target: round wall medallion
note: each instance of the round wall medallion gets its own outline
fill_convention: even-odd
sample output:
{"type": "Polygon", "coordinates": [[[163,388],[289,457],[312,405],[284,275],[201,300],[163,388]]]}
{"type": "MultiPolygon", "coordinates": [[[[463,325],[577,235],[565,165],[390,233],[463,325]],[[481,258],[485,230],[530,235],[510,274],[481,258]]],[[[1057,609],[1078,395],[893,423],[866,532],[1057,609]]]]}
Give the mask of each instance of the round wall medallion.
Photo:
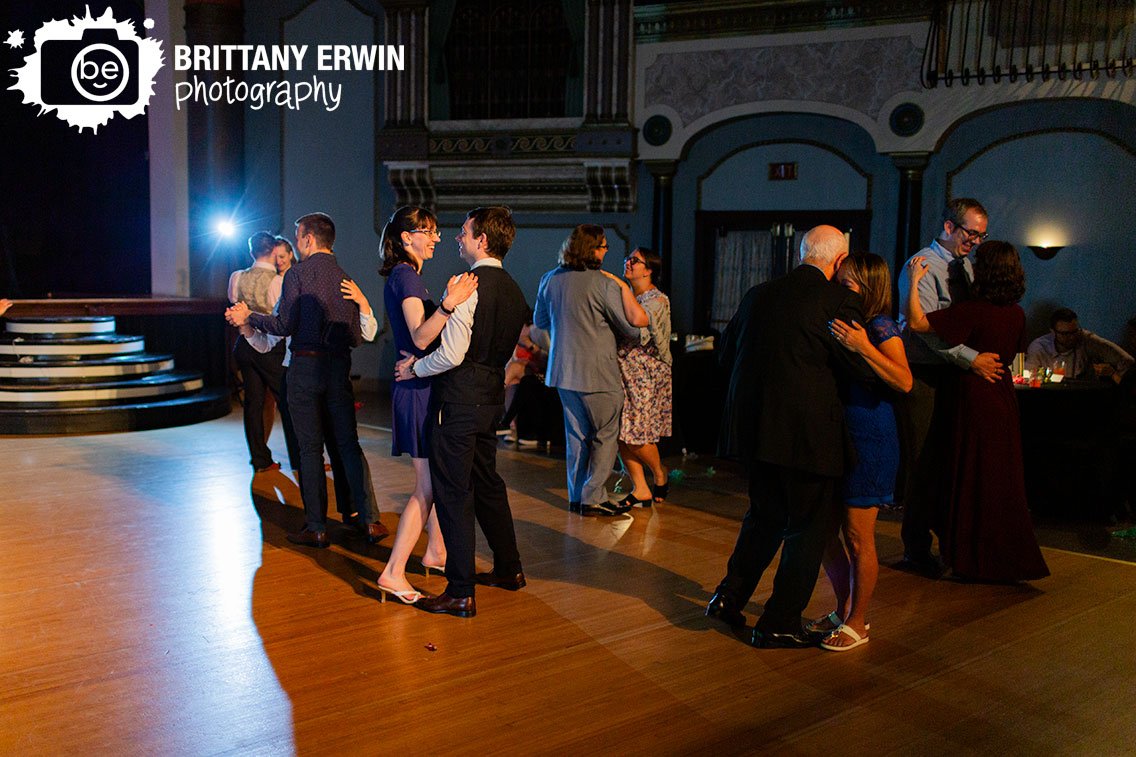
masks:
{"type": "Polygon", "coordinates": [[[893,110],[889,119],[889,125],[894,134],[903,137],[911,137],[920,131],[924,124],[924,112],[919,106],[913,103],[902,103],[893,110]]]}
{"type": "Polygon", "coordinates": [[[649,144],[653,146],[660,146],[666,143],[670,139],[673,130],[670,120],[664,116],[660,115],[654,115],[647,120],[643,126],[642,132],[644,140],[649,144]]]}

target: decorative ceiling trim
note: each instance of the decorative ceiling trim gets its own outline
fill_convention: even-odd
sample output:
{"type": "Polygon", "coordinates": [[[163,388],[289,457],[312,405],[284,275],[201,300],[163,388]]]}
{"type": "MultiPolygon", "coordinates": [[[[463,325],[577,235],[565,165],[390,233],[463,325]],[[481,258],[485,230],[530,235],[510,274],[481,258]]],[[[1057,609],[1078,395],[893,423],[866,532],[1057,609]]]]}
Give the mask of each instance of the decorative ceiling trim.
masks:
{"type": "Polygon", "coordinates": [[[668,42],[677,40],[743,36],[785,32],[795,32],[842,27],[902,23],[929,20],[934,7],[934,0],[880,0],[876,2],[839,2],[808,0],[767,0],[758,3],[741,0],[711,0],[707,2],[672,5],[664,3],[636,6],[634,27],[636,43],[668,42]]]}

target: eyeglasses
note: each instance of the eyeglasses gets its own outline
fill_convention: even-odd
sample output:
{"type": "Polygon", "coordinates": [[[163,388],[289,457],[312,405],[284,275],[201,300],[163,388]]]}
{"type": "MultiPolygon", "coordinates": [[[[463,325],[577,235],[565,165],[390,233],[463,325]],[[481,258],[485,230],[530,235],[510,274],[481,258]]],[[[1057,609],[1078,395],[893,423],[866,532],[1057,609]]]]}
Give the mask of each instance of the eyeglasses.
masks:
{"type": "Polygon", "coordinates": [[[988,238],[989,233],[980,232],[966,228],[965,226],[952,222],[956,229],[965,233],[968,238],[980,241],[984,241],[988,238]]]}
{"type": "Polygon", "coordinates": [[[630,266],[633,266],[637,264],[642,265],[646,265],[644,260],[633,256],[629,256],[624,259],[626,264],[630,266]]]}
{"type": "Polygon", "coordinates": [[[413,234],[416,233],[425,234],[430,236],[436,240],[440,240],[442,235],[436,230],[416,229],[409,232],[413,234]]]}

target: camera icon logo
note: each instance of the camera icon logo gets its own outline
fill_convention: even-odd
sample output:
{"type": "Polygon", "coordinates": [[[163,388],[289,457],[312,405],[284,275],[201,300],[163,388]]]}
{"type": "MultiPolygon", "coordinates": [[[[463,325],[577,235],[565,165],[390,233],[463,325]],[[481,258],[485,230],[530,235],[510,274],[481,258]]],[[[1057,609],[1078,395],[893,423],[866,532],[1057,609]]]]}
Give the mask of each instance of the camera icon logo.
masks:
{"type": "Polygon", "coordinates": [[[138,99],[137,71],[138,61],[138,42],[120,39],[114,29],[87,29],[80,40],[48,40],[41,45],[41,90],[43,103],[55,105],[74,105],[91,103],[120,105],[135,103],[138,99]]]}
{"type": "Polygon", "coordinates": [[[88,7],[85,16],[46,22],[35,34],[36,51],[25,57],[23,66],[13,70],[18,81],[10,89],[22,91],[25,103],[39,105],[41,113],[54,111],[60,119],[80,129],[90,128],[94,131],[117,115],[128,119],[143,114],[154,92],[155,76],[164,63],[160,40],[138,35],[132,20],[115,20],[110,7],[98,18],[92,16],[88,7]]]}

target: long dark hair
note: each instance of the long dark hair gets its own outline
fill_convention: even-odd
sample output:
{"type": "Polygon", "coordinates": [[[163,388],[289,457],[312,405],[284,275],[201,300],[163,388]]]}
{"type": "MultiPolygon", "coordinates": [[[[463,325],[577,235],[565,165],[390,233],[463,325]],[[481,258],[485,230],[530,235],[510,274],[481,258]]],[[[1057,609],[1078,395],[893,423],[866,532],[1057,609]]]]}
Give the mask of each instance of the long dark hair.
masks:
{"type": "Polygon", "coordinates": [[[415,260],[407,251],[401,239],[401,233],[425,229],[437,229],[437,218],[432,212],[424,208],[413,206],[402,206],[394,212],[383,229],[380,245],[382,264],[379,270],[379,274],[387,278],[396,265],[404,262],[412,265],[417,272],[421,266],[421,262],[415,260]]]}
{"type": "Polygon", "coordinates": [[[596,270],[600,268],[603,261],[596,255],[596,251],[605,237],[603,227],[592,224],[581,224],[574,229],[562,245],[559,255],[559,265],[574,270],[596,270]]]}
{"type": "Polygon", "coordinates": [[[892,304],[891,274],[886,261],[881,256],[871,253],[857,253],[847,257],[841,266],[849,266],[849,272],[859,287],[865,319],[869,319],[881,314],[890,315],[892,304]]]}
{"type": "Polygon", "coordinates": [[[979,245],[974,252],[974,281],[970,289],[971,296],[977,299],[983,299],[997,305],[1006,305],[1019,302],[1025,292],[1025,274],[1018,252],[1012,244],[1004,241],[990,240],[979,245]]]}

